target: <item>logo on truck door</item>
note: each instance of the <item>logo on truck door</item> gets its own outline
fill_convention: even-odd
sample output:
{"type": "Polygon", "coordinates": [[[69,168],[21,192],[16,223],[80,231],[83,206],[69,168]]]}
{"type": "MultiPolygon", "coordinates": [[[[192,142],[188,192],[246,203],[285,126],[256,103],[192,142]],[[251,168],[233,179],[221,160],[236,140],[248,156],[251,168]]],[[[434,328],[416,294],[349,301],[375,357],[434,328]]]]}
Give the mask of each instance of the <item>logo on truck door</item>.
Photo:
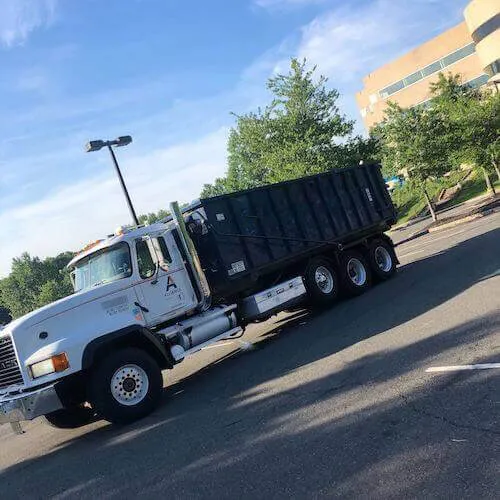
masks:
{"type": "Polygon", "coordinates": [[[175,282],[172,276],[168,276],[166,290],[164,296],[167,298],[168,302],[184,302],[184,293],[181,287],[181,290],[175,282]]]}
{"type": "Polygon", "coordinates": [[[167,280],[167,285],[166,292],[168,293],[171,288],[177,289],[177,286],[174,281],[172,277],[170,275],[167,280]]]}

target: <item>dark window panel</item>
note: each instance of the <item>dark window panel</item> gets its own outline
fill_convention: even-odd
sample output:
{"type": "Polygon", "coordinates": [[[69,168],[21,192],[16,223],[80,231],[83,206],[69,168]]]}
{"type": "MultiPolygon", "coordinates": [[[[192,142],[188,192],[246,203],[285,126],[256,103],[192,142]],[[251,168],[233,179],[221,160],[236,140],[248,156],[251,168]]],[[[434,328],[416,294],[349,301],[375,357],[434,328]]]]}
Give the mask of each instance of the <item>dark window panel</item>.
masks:
{"type": "Polygon", "coordinates": [[[405,86],[408,86],[414,83],[415,83],[423,78],[422,72],[420,71],[418,71],[414,73],[405,78],[404,81],[405,86]]]}
{"type": "Polygon", "coordinates": [[[444,67],[448,66],[470,55],[475,52],[474,44],[472,43],[456,51],[441,59],[444,67]]]}
{"type": "Polygon", "coordinates": [[[426,77],[441,70],[442,68],[440,60],[435,62],[423,68],[422,71],[423,76],[426,77]]]}

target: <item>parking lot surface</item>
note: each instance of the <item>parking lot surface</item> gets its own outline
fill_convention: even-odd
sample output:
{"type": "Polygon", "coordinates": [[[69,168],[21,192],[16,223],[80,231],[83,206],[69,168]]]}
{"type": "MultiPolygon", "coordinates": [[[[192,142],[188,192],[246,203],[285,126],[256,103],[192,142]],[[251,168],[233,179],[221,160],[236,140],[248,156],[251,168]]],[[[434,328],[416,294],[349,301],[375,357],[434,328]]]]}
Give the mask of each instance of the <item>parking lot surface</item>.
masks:
{"type": "Polygon", "coordinates": [[[103,498],[269,498],[329,496],[347,498],[497,498],[500,487],[500,368],[428,373],[430,367],[500,363],[500,213],[398,246],[401,267],[395,279],[376,286],[364,295],[314,315],[303,311],[280,315],[264,323],[249,327],[243,339],[247,343],[229,342],[206,350],[165,374],[165,392],[162,407],[150,417],[123,429],[100,421],[74,431],[54,430],[39,420],[24,425],[25,435],[13,435],[9,426],[1,426],[0,481],[2,498],[103,498]]]}

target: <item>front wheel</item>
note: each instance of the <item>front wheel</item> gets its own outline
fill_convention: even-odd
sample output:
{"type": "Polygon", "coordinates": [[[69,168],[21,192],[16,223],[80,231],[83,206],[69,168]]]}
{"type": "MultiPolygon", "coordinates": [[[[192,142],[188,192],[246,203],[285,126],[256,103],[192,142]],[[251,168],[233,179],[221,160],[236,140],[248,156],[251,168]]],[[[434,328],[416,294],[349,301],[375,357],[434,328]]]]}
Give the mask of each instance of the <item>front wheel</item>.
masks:
{"type": "Polygon", "coordinates": [[[135,348],[128,348],[113,353],[101,360],[92,373],[89,386],[90,402],[97,413],[110,422],[120,424],[126,424],[144,417],[152,412],[159,405],[163,384],[161,371],[155,360],[145,351],[135,348]]]}

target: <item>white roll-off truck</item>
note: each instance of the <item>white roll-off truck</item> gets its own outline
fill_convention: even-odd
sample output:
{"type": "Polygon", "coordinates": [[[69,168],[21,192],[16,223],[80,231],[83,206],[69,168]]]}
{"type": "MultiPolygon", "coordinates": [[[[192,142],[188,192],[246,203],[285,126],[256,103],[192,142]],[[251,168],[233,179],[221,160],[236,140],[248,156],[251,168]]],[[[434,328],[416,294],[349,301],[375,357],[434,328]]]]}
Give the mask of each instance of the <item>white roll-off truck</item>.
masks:
{"type": "Polygon", "coordinates": [[[316,305],[332,304],[341,294],[359,294],[370,286],[372,279],[388,279],[395,271],[397,260],[391,240],[383,234],[394,221],[394,210],[377,165],[365,165],[200,201],[182,211],[176,203],[171,204],[171,219],[151,225],[125,228],[86,247],[69,263],[75,293],[13,321],[0,331],[0,423],[10,423],[19,431],[19,422],[42,416],[55,427],[68,428],[85,424],[98,416],[114,423],[128,423],[149,414],[159,403],[163,386],[162,370],[173,368],[188,356],[219,340],[239,337],[248,323],[265,319],[279,311],[294,307],[300,302],[316,305]]]}

